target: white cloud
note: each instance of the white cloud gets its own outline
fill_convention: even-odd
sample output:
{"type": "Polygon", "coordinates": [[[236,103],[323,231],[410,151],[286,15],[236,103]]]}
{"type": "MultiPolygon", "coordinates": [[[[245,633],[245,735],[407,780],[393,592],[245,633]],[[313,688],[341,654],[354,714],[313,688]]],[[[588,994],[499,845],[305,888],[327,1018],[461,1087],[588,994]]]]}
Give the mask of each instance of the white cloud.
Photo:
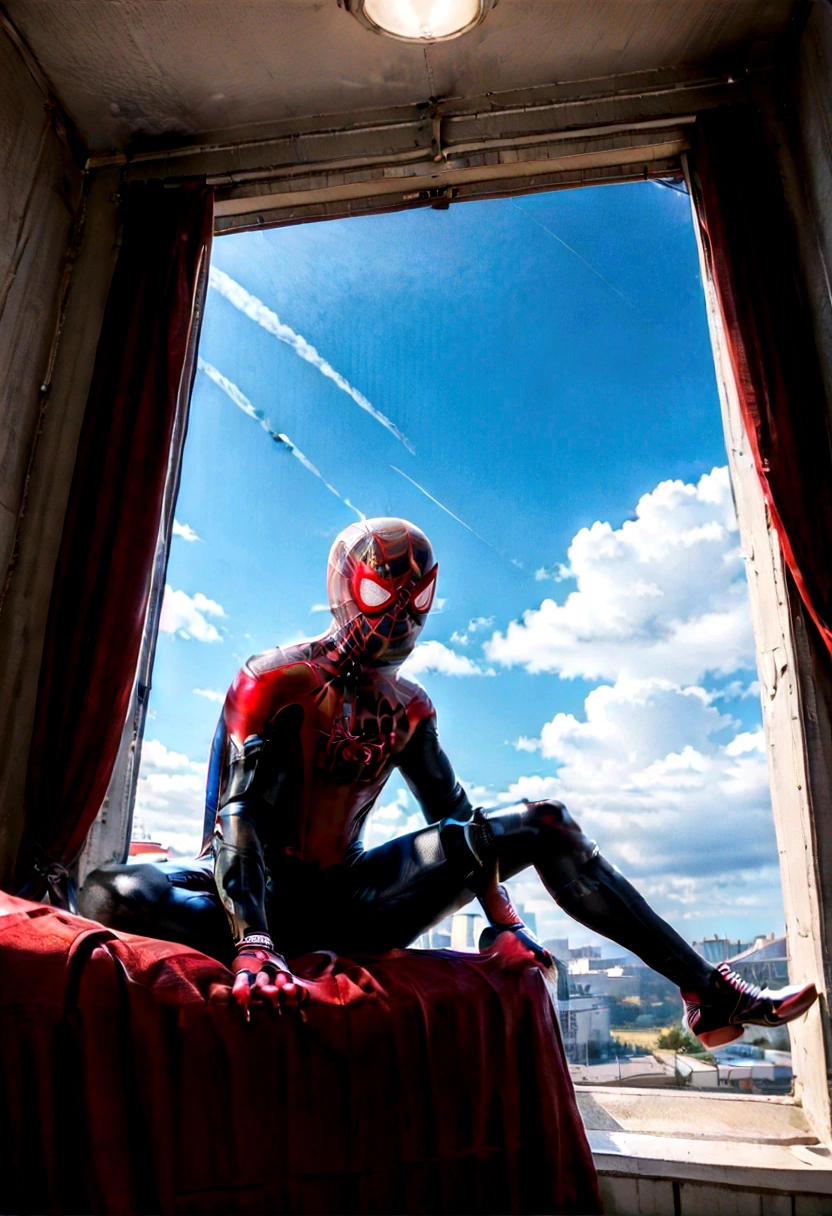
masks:
{"type": "MultiPolygon", "coordinates": [[[[537,738],[521,737],[513,744],[521,754],[539,756],[541,769],[518,778],[496,797],[497,803],[550,798],[562,799],[587,832],[663,914],[690,936],[742,921],[750,934],[780,927],[781,904],[763,732],[759,729],[744,729],[725,711],[731,702],[758,696],[747,589],[727,471],[719,467],[693,485],[666,480],[640,500],[634,518],[616,529],[600,521],[580,531],[571,541],[568,566],[540,567],[537,581],[574,579],[576,588],[557,602],[551,597],[490,638],[483,648],[489,661],[602,682],[586,696],[583,714],[559,713],[544,723],[537,738]]],[[[540,901],[539,880],[526,873],[512,884],[518,901],[540,901]]]]}
{"type": "Polygon", "coordinates": [[[194,688],[193,693],[202,697],[208,700],[219,704],[223,704],[225,700],[225,694],[218,690],[208,689],[194,688]]]}
{"type": "Polygon", "coordinates": [[[172,751],[158,740],[145,740],[142,747],[140,774],[138,782],[134,818],[152,838],[181,855],[193,856],[200,849],[204,814],[206,762],[193,761],[185,754],[172,751]]]}
{"type": "Polygon", "coordinates": [[[535,570],[534,577],[536,581],[544,581],[548,580],[559,582],[572,577],[570,568],[562,563],[559,563],[550,568],[544,566],[535,570]]]}
{"type": "Polygon", "coordinates": [[[479,616],[471,619],[468,624],[467,631],[471,633],[490,626],[494,623],[495,618],[492,614],[491,616],[479,616]]]}
{"type": "Polygon", "coordinates": [[[327,613],[331,612],[330,604],[324,604],[318,603],[312,605],[310,609],[310,613],[327,613]]]}
{"type": "Polygon", "coordinates": [[[540,746],[540,739],[531,739],[522,735],[515,741],[514,746],[518,751],[529,752],[534,752],[539,750],[540,746]]]}
{"type": "Polygon", "coordinates": [[[406,833],[415,831],[426,826],[426,822],[420,810],[416,809],[406,790],[399,787],[392,801],[374,808],[368,819],[363,838],[364,845],[368,848],[376,847],[406,833]]]}
{"type": "Polygon", "coordinates": [[[466,656],[459,654],[437,640],[431,640],[417,645],[412,655],[406,660],[401,669],[406,676],[415,677],[428,672],[453,676],[492,676],[496,673],[491,669],[483,669],[466,656]]]}
{"type": "Polygon", "coordinates": [[[482,629],[493,625],[495,618],[493,615],[488,617],[480,616],[470,619],[464,631],[454,631],[451,635],[450,640],[456,644],[467,645],[472,635],[482,629]]]}
{"type": "Polygon", "coordinates": [[[175,634],[183,638],[209,643],[222,641],[221,636],[214,624],[207,619],[208,615],[222,619],[226,615],[222,606],[198,591],[193,597],[181,590],[175,590],[166,584],[164,595],[159,627],[162,632],[175,634]]]}
{"type": "Polygon", "coordinates": [[[760,729],[753,732],[745,732],[738,735],[733,740],[726,748],[727,755],[735,756],[756,752],[765,755],[765,740],[763,731],[760,729]]]}
{"type": "Polygon", "coordinates": [[[542,727],[540,742],[541,755],[568,764],[573,755],[585,756],[590,749],[593,753],[593,769],[598,759],[637,768],[655,759],[688,747],[705,748],[714,733],[731,726],[731,718],[715,709],[708,693],[699,686],[680,687],[662,679],[634,680],[623,677],[614,686],[602,685],[592,690],[585,699],[585,721],[580,721],[570,714],[557,714],[542,727]]]}
{"type": "Polygon", "coordinates": [[[145,739],[142,744],[141,757],[141,773],[172,773],[197,772],[202,770],[202,766],[191,761],[186,754],[170,750],[158,740],[149,740],[145,739]]]}
{"type": "Polygon", "coordinates": [[[589,836],[597,839],[605,856],[621,867],[667,918],[705,920],[712,915],[747,915],[765,921],[748,929],[762,932],[781,902],[776,879],[777,859],[762,730],[738,732],[733,719],[716,708],[713,698],[700,686],[680,686],[663,679],[625,679],[593,689],[585,699],[584,715],[556,714],[542,729],[539,739],[518,741],[522,751],[536,750],[553,765],[553,773],[522,776],[499,796],[499,802],[556,798],[564,802],[589,836]],[[735,887],[747,904],[732,901],[731,892],[735,887]]]}
{"type": "Polygon", "coordinates": [[[181,523],[175,519],[173,524],[172,533],[173,537],[178,537],[188,542],[195,542],[201,539],[193,528],[189,524],[181,523]]]}
{"type": "Polygon", "coordinates": [[[575,534],[569,549],[568,576],[577,581],[577,588],[560,603],[548,598],[486,642],[484,648],[488,660],[506,665],[523,665],[529,672],[555,671],[565,678],[609,679],[660,676],[685,685],[701,680],[707,673],[728,674],[754,666],[754,653],[747,597],[747,588],[727,470],[718,467],[691,486],[680,481],[664,481],[637,503],[636,516],[617,529],[599,521],[575,534]]]}

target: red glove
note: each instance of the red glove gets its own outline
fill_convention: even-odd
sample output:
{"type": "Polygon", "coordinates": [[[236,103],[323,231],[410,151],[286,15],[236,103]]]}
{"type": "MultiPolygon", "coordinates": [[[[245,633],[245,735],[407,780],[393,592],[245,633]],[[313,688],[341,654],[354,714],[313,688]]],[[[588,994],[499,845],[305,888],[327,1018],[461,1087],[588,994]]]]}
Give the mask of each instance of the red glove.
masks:
{"type": "Polygon", "coordinates": [[[552,966],[552,958],[550,954],[523,923],[513,906],[507,890],[499,881],[495,870],[492,874],[488,885],[479,898],[491,924],[481,934],[479,945],[481,951],[490,949],[494,944],[501,933],[510,932],[521,946],[532,955],[538,964],[547,969],[552,966]]]}
{"type": "Polygon", "coordinates": [[[498,940],[502,934],[509,934],[498,947],[509,954],[517,953],[517,946],[526,957],[531,956],[538,965],[547,970],[553,966],[553,959],[548,950],[542,945],[525,925],[521,923],[508,925],[493,924],[484,929],[480,936],[479,943],[479,951],[488,951],[498,944],[498,940]]]}
{"type": "Polygon", "coordinates": [[[231,997],[244,1009],[246,1020],[250,1020],[250,1003],[267,1001],[280,1013],[283,1007],[300,1007],[309,997],[309,989],[291,973],[285,959],[275,950],[271,937],[265,933],[253,933],[242,939],[236,946],[236,955],[231,969],[235,976],[231,997]]]}

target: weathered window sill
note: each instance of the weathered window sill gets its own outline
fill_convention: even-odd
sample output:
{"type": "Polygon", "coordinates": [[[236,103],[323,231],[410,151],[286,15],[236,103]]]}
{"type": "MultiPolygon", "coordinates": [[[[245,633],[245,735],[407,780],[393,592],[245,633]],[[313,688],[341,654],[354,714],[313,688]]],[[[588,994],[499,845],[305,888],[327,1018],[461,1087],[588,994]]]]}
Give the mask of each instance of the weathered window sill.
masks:
{"type": "Polygon", "coordinates": [[[599,1176],[606,1213],[626,1216],[659,1213],[669,1216],[701,1216],[705,1212],[728,1216],[828,1216],[832,1213],[832,1153],[812,1135],[801,1109],[788,1099],[729,1095],[705,1095],[686,1092],[599,1088],[577,1090],[599,1176]]]}

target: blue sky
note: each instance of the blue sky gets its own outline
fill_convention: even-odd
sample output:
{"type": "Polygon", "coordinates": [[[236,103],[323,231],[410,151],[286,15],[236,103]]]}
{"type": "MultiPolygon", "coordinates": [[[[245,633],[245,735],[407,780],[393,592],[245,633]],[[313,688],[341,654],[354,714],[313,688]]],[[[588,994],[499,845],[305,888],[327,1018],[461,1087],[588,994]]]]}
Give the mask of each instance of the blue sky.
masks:
{"type": "MultiPolygon", "coordinates": [[[[329,544],[357,513],[409,517],[430,535],[440,564],[438,598],[413,669],[436,703],[443,743],[475,800],[492,805],[516,796],[562,796],[609,853],[688,937],[720,931],[743,937],[781,927],[782,916],[741,555],[725,469],[719,410],[688,198],[653,183],[638,183],[299,226],[218,239],[193,400],[143,760],[137,818],[146,830],[188,852],[196,821],[205,761],[222,694],[248,654],[325,630],[325,569],[329,544]],[[273,441],[252,410],[295,446],[273,441]],[[455,516],[441,509],[406,478],[416,481],[455,516]]],[[[369,829],[370,844],[419,822],[398,782],[393,781],[369,829]]],[[[567,927],[531,879],[516,890],[553,936],[567,927]]]]}

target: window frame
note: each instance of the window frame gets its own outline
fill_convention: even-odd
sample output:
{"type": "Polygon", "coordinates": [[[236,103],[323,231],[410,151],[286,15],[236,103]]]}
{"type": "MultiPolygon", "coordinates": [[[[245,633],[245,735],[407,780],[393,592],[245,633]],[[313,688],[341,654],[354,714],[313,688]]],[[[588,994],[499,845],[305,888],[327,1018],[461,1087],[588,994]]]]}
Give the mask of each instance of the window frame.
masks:
{"type": "MultiPolygon", "coordinates": [[[[280,185],[256,172],[244,186],[232,171],[214,173],[218,194],[215,234],[425,206],[447,206],[451,200],[520,196],[545,190],[684,175],[690,191],[685,130],[696,116],[679,111],[664,118],[568,133],[552,130],[549,144],[537,140],[532,158],[522,141],[503,140],[499,156],[474,153],[403,180],[382,165],[346,174],[337,155],[280,185]]],[[[726,449],[747,571],[769,765],[769,778],[780,862],[790,962],[799,976],[825,990],[821,909],[823,889],[818,867],[808,769],[806,737],[793,618],[780,548],[768,515],[743,428],[715,290],[705,258],[699,221],[694,209],[693,217],[722,413],[726,449]]],[[[133,760],[140,745],[170,539],[167,511],[154,571],[139,678],[108,795],[81,857],[79,878],[102,861],[128,853],[137,770],[133,760]]],[[[821,1140],[832,1144],[832,1115],[827,1070],[832,1055],[826,1047],[825,1006],[820,1003],[790,1029],[796,1079],[795,1100],[802,1103],[821,1140]]],[[[130,167],[129,176],[170,176],[183,168],[181,152],[171,160],[150,154],[130,167]]],[[[169,471],[170,518],[176,494],[189,404],[187,400],[178,445],[174,445],[169,471]]],[[[219,169],[216,146],[205,152],[207,169],[219,169]]],[[[231,167],[240,148],[230,146],[221,153],[231,167]]],[[[189,171],[199,163],[199,149],[186,157],[189,171]]],[[[269,141],[262,140],[259,153],[267,158],[269,141]]]]}
{"type": "MultiPolygon", "coordinates": [[[[726,450],[748,580],[749,596],[761,695],[772,806],[779,857],[790,968],[805,982],[814,982],[821,994],[825,989],[821,910],[821,883],[814,832],[807,745],[793,614],[780,542],[770,518],[741,415],[740,404],[717,296],[691,191],[692,211],[722,416],[726,450]]],[[[822,997],[804,1017],[789,1025],[795,1080],[794,1100],[803,1105],[813,1126],[828,1144],[832,1124],[822,997]]],[[[693,187],[686,156],[684,165],[689,191],[693,187]]]]}

